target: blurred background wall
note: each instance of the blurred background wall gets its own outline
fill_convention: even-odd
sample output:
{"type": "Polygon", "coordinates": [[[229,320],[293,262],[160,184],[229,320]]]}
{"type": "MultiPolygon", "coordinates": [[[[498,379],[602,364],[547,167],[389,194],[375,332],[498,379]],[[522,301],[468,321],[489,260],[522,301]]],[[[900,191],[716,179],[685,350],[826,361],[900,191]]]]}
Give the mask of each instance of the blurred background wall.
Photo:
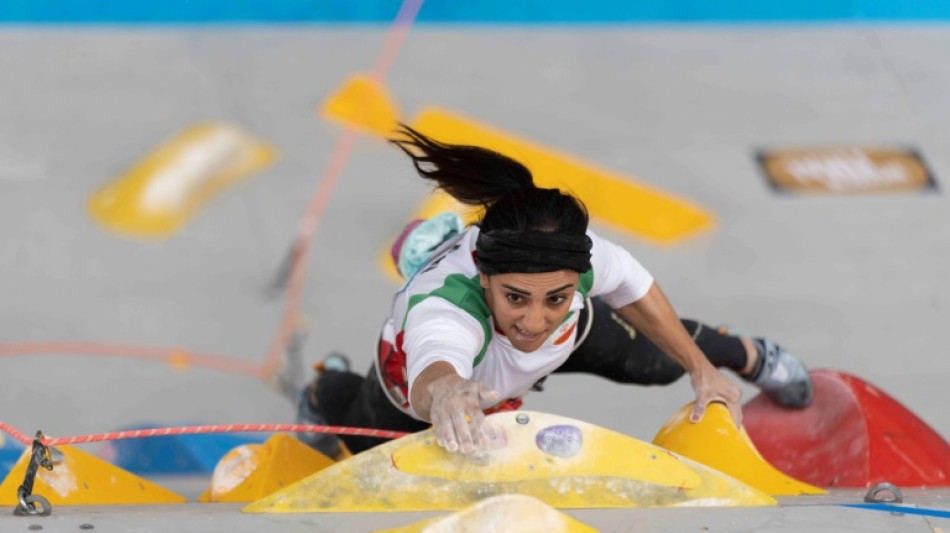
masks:
{"type": "MultiPolygon", "coordinates": [[[[291,421],[294,410],[272,382],[189,364],[188,354],[207,353],[253,363],[264,361],[283,320],[286,294],[270,291],[319,184],[337,168],[339,177],[312,237],[300,308],[304,365],[335,349],[349,354],[360,371],[367,368],[396,283],[386,275],[380,257],[429,192],[402,155],[372,135],[361,135],[344,154],[345,126],[327,119],[321,109],[349,80],[377,65],[400,2],[0,1],[0,344],[0,418],[28,431],[42,426],[50,435],[96,432],[136,423],[291,421]],[[165,140],[207,120],[232,124],[274,149],[273,162],[211,198],[172,236],[145,240],[115,233],[89,215],[90,197],[123,177],[165,140]],[[80,342],[132,344],[180,354],[153,361],[89,355],[80,342]]],[[[944,410],[950,365],[942,335],[950,312],[950,211],[941,187],[950,171],[950,28],[950,4],[941,1],[613,2],[428,0],[392,59],[383,84],[403,120],[435,105],[562,156],[699,206],[715,220],[702,234],[665,245],[595,220],[594,229],[628,247],[656,276],[681,314],[775,338],[814,368],[838,368],[879,384],[948,437],[950,422],[944,410]],[[917,155],[927,178],[919,189],[831,194],[784,193],[766,180],[760,158],[771,149],[877,147],[917,155]]],[[[527,406],[589,420],[647,440],[691,396],[687,382],[661,389],[606,387],[586,376],[557,376],[527,406]]]]}

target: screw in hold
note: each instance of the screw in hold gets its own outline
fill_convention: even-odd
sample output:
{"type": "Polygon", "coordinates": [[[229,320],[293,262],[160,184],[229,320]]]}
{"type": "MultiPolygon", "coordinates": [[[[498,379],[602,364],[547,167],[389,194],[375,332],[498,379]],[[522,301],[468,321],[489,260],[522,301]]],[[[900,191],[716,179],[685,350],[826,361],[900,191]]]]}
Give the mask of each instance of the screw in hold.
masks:
{"type": "Polygon", "coordinates": [[[517,415],[516,416],[516,422],[519,424],[523,425],[527,424],[530,420],[529,416],[527,414],[521,413],[517,415]]]}

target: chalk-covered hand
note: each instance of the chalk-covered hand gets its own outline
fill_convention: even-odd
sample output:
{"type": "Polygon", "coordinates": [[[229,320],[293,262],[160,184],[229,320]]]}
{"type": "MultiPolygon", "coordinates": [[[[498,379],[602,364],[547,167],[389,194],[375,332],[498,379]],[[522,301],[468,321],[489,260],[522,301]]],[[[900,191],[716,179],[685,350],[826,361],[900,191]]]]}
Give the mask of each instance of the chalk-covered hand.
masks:
{"type": "Polygon", "coordinates": [[[439,445],[451,452],[459,451],[465,454],[489,449],[503,445],[505,438],[501,429],[486,425],[485,418],[480,406],[483,402],[492,402],[498,399],[499,393],[493,390],[487,384],[462,378],[457,375],[449,374],[434,380],[427,386],[432,399],[430,416],[439,445]]]}
{"type": "Polygon", "coordinates": [[[741,426],[742,413],[740,404],[742,393],[740,387],[725,376],[722,372],[709,364],[698,369],[690,374],[690,380],[696,396],[696,400],[690,419],[693,423],[701,421],[705,414],[707,405],[713,402],[719,402],[724,404],[730,413],[737,427],[741,426]]]}

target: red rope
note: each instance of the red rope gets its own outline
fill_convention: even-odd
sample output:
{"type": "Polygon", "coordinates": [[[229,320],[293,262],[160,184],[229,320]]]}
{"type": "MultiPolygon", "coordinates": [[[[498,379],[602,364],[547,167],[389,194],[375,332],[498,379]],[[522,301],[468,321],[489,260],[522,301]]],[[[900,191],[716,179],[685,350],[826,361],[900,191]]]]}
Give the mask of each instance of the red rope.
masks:
{"type": "MultiPolygon", "coordinates": [[[[227,425],[208,425],[127,430],[108,433],[44,439],[42,444],[49,446],[90,443],[95,442],[158,436],[247,432],[277,432],[322,433],[392,439],[399,438],[410,434],[404,432],[340,426],[293,424],[229,424],[227,425]]],[[[26,445],[30,445],[33,439],[0,420],[0,429],[26,445]]]]}
{"type": "Polygon", "coordinates": [[[32,444],[32,439],[26,435],[9,425],[2,421],[0,421],[0,429],[22,443],[28,446],[32,444]]]}

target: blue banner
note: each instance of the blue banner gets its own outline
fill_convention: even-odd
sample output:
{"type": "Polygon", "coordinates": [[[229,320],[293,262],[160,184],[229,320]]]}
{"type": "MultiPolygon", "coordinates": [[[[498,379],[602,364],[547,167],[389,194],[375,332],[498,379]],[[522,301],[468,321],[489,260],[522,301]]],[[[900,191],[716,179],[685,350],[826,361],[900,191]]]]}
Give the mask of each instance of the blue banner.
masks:
{"type": "MultiPolygon", "coordinates": [[[[426,0],[417,19],[421,23],[515,23],[519,24],[622,23],[664,24],[781,22],[786,23],[831,22],[950,22],[950,3],[945,0],[668,0],[523,0],[516,2],[508,0],[426,0]]],[[[229,0],[30,0],[0,0],[0,22],[34,24],[320,24],[378,24],[391,22],[399,8],[400,0],[229,0]]]]}

